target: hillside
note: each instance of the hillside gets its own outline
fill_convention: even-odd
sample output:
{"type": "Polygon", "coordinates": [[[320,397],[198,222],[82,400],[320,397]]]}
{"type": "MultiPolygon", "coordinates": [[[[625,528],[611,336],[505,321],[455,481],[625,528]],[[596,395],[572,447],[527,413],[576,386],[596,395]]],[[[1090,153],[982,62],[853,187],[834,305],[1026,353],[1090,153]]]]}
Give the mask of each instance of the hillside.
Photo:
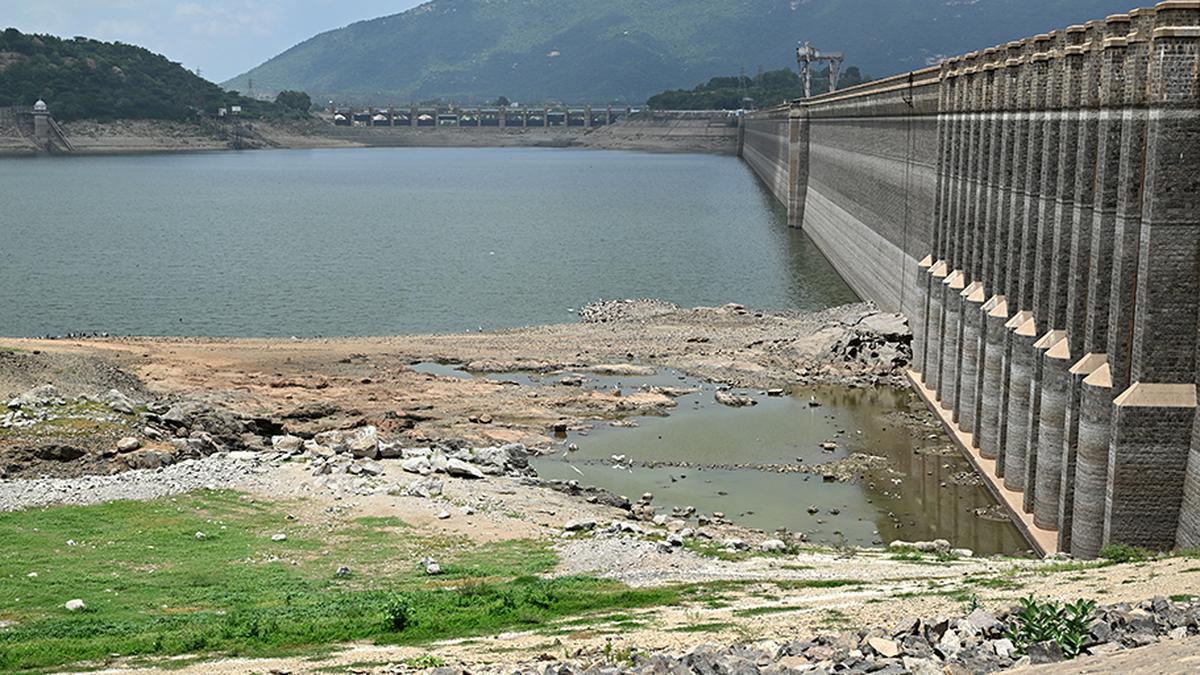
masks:
{"type": "MultiPolygon", "coordinates": [[[[782,69],[753,76],[738,76],[716,77],[689,90],[681,89],[668,90],[652,96],[647,100],[648,107],[658,110],[733,110],[745,107],[766,107],[793,99],[802,88],[801,79],[794,69],[782,69]]],[[[843,88],[860,84],[866,80],[857,67],[851,66],[841,73],[838,85],[843,88]]],[[[812,77],[812,91],[815,95],[829,91],[829,70],[815,70],[812,77]]]]}
{"type": "Polygon", "coordinates": [[[570,102],[641,102],[658,91],[695,85],[719,74],[793,67],[796,40],[810,39],[818,48],[845,52],[848,61],[877,77],[921,67],[943,55],[960,53],[1129,9],[1130,0],[887,0],[599,0],[567,2],[560,0],[433,0],[407,12],[363,22],[317,35],[224,85],[245,92],[252,78],[255,91],[306,90],[319,102],[331,98],[351,102],[398,103],[438,98],[477,103],[503,95],[515,100],[555,99],[570,102]]]}
{"type": "Polygon", "coordinates": [[[191,118],[200,110],[212,114],[221,106],[242,105],[248,115],[278,115],[281,111],[273,104],[249,100],[197,76],[180,65],[140,47],[119,43],[108,43],[85,38],[63,39],[48,35],[31,35],[9,28],[0,34],[0,106],[29,106],[40,98],[48,102],[56,118],[66,121],[80,119],[146,119],[182,121],[191,118]]]}

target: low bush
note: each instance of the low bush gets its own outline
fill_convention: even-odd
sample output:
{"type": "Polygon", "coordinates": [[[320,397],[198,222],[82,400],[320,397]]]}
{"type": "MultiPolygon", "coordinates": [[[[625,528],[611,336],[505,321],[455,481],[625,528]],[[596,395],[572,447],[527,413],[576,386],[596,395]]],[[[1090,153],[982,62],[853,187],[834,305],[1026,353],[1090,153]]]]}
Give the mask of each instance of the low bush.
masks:
{"type": "Polygon", "coordinates": [[[1133,546],[1126,544],[1110,544],[1103,547],[1098,555],[1102,558],[1115,564],[1142,562],[1150,559],[1151,553],[1143,548],[1133,546]]]}
{"type": "Polygon", "coordinates": [[[1049,641],[1055,642],[1061,647],[1064,657],[1072,659],[1079,655],[1089,639],[1089,626],[1096,603],[1091,600],[1080,599],[1073,603],[1061,604],[1054,601],[1039,602],[1032,595],[1021,599],[1021,608],[1012,618],[1006,634],[1022,654],[1030,645],[1049,641]]]}

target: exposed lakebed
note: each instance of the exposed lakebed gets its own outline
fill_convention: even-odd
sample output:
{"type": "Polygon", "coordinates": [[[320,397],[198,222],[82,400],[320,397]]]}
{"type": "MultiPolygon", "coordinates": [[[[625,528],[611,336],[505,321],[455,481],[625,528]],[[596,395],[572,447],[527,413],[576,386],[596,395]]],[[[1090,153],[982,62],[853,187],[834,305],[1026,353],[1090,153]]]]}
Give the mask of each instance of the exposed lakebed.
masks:
{"type": "Polygon", "coordinates": [[[773,392],[733,389],[729,393],[755,400],[754,406],[732,407],[714,400],[721,387],[665,369],[649,376],[604,376],[584,372],[472,374],[450,365],[422,363],[412,369],[448,377],[480,377],[519,384],[574,386],[626,393],[655,387],[675,394],[677,405],[666,417],[636,417],[615,426],[598,420],[591,429],[569,431],[561,435],[562,444],[532,463],[541,477],[602,487],[635,499],[649,491],[661,513],[692,505],[699,514],[723,513],[726,520],[769,532],[783,527],[818,544],[880,545],[896,539],[911,541],[941,538],[981,554],[1025,552],[1029,545],[1003,514],[964,458],[932,427],[924,426],[909,392],[888,387],[864,388],[813,386],[773,392]]]}

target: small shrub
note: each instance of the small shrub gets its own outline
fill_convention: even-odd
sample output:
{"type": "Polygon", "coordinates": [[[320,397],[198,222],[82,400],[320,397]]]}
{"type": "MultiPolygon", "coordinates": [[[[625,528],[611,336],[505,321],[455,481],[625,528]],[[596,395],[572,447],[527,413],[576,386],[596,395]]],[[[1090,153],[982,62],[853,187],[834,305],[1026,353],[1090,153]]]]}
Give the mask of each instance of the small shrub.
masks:
{"type": "Polygon", "coordinates": [[[407,659],[403,662],[407,665],[412,668],[421,670],[433,668],[440,668],[446,664],[441,658],[431,654],[425,654],[420,656],[407,659]]]}
{"type": "Polygon", "coordinates": [[[1100,557],[1115,564],[1142,562],[1148,560],[1151,556],[1150,552],[1145,549],[1125,544],[1110,544],[1103,547],[1099,553],[1100,557]]]}
{"type": "Polygon", "coordinates": [[[1021,608],[1014,618],[1015,625],[1010,624],[1005,634],[1023,654],[1031,644],[1048,641],[1058,642],[1066,659],[1072,659],[1079,655],[1089,638],[1089,624],[1096,605],[1095,601],[1082,599],[1064,605],[1054,601],[1038,602],[1032,595],[1021,599],[1021,608]]]}
{"type": "Polygon", "coordinates": [[[402,594],[396,594],[387,602],[384,608],[385,622],[387,629],[393,632],[403,632],[409,625],[411,621],[411,608],[409,598],[402,594]]]}

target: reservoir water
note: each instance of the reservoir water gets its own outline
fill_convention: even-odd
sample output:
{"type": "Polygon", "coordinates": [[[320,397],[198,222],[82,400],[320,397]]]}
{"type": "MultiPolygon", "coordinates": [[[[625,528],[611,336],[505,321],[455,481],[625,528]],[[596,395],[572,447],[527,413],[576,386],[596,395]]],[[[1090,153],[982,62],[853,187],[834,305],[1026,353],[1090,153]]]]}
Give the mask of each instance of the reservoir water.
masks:
{"type": "MultiPolygon", "coordinates": [[[[784,212],[742,163],[732,157],[554,149],[417,149],[397,148],[0,160],[0,336],[31,336],[93,331],[118,334],[240,336],[379,335],[461,331],[574,321],[571,311],[597,298],[657,297],[688,306],[737,302],[756,307],[814,310],[858,300],[806,235],[787,226],[784,212]]],[[[643,420],[633,430],[604,427],[568,438],[580,451],[538,460],[536,469],[546,477],[578,480],[630,495],[655,492],[658,504],[722,512],[741,525],[805,532],[813,542],[861,544],[942,537],[984,553],[1020,551],[1026,545],[1008,520],[978,517],[996,504],[979,484],[961,480],[970,470],[958,453],[925,454],[892,417],[904,414],[908,394],[892,391],[805,390],[736,410],[713,404],[713,385],[689,380],[699,391],[683,397],[669,418],[643,420]],[[793,469],[843,459],[857,450],[888,458],[858,480],[843,483],[793,469]],[[821,441],[838,438],[836,452],[821,452],[821,441]],[[625,471],[610,465],[614,454],[631,462],[625,471]]],[[[592,378],[589,386],[608,388],[677,383],[678,374],[664,373],[645,381],[592,378]]],[[[444,366],[426,365],[433,373],[473,377],[444,366]]],[[[520,385],[532,384],[539,376],[506,374],[520,385]]]]}
{"type": "Polygon", "coordinates": [[[0,336],[27,336],[92,331],[120,334],[243,336],[377,335],[490,329],[575,320],[569,311],[597,298],[658,297],[687,306],[737,302],[757,307],[815,309],[857,300],[805,234],[787,228],[783,212],[745,166],[733,157],[555,149],[440,149],[380,148],[11,160],[0,160],[0,336]]]}

